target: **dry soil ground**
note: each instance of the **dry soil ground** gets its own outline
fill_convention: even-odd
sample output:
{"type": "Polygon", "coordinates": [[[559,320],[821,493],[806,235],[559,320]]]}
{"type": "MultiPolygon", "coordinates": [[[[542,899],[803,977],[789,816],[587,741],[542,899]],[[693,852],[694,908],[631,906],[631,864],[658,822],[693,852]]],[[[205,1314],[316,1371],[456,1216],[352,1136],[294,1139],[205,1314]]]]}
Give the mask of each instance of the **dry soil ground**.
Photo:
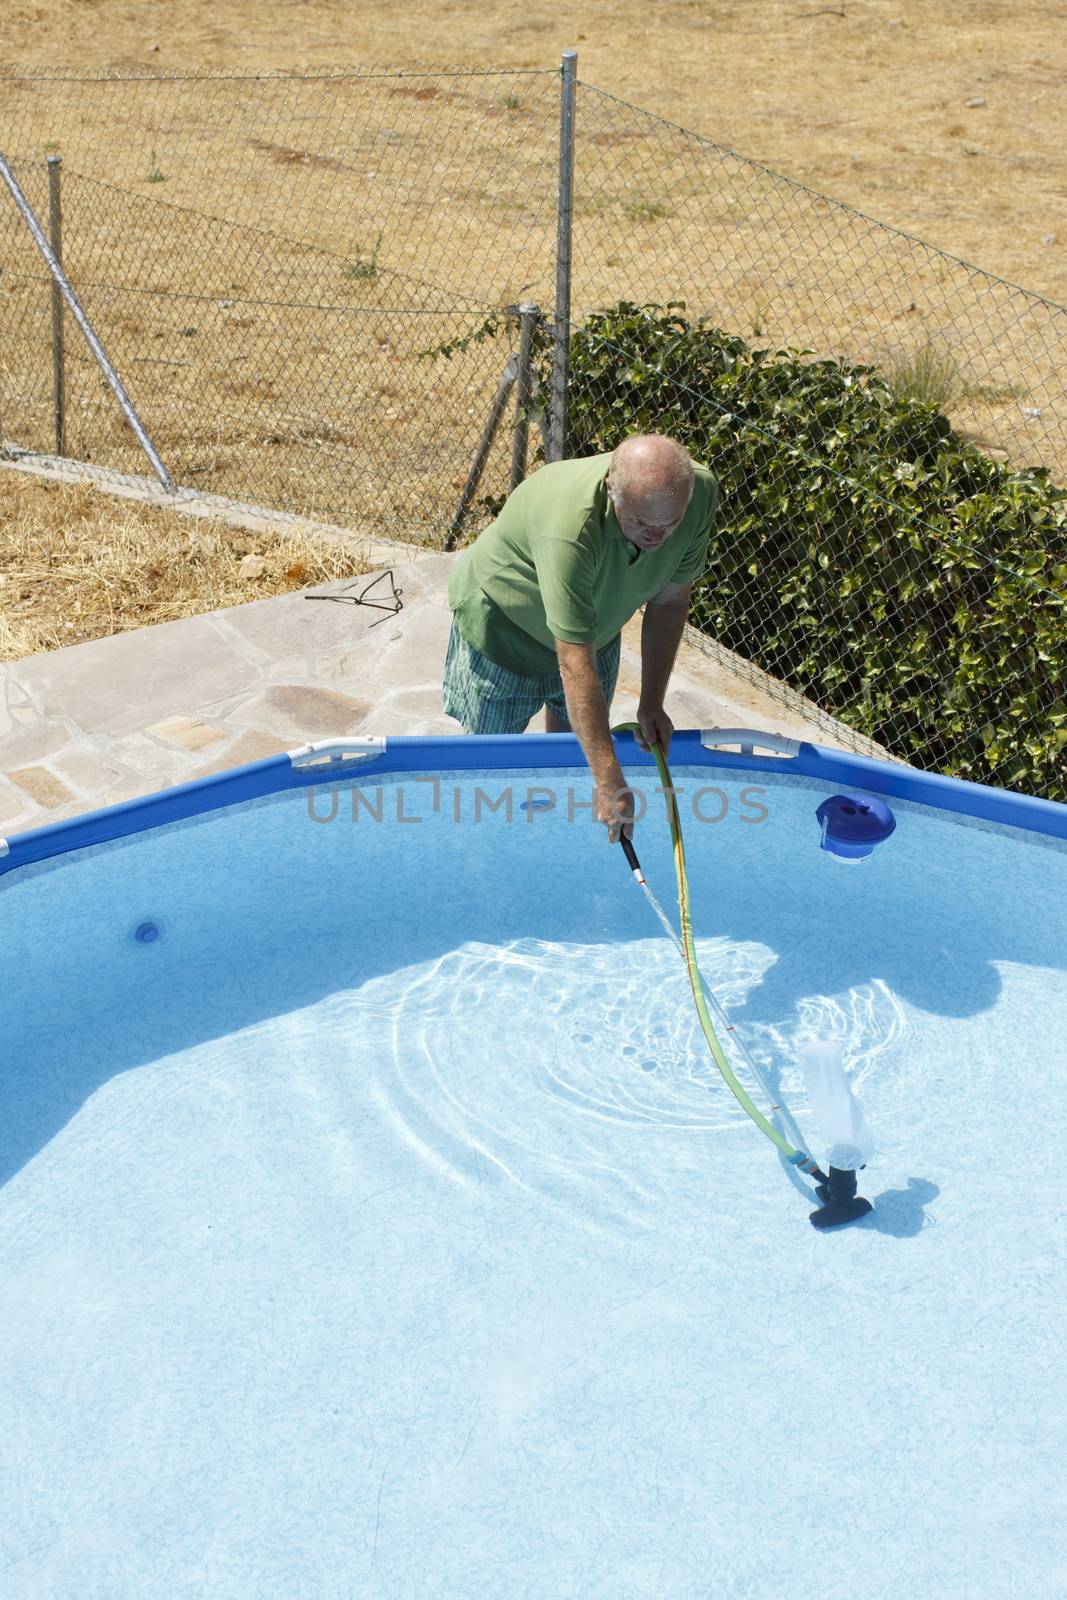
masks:
{"type": "Polygon", "coordinates": [[[399,0],[298,0],[268,4],[228,0],[7,0],[0,22],[0,60],[8,64],[115,66],[151,69],[365,65],[553,66],[563,48],[576,46],[583,78],[1053,299],[1067,302],[1067,6],[1054,0],[955,0],[951,5],[925,0],[682,0],[660,5],[631,0],[536,5],[459,0],[446,6],[399,0]]]}

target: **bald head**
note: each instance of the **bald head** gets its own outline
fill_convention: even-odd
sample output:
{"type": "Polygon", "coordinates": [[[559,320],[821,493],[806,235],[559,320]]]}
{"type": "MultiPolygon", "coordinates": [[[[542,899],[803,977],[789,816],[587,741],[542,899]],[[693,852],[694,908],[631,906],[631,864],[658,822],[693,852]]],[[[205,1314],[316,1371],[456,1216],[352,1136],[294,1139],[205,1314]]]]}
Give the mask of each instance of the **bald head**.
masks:
{"type": "Polygon", "coordinates": [[[669,537],[684,517],[693,489],[693,468],[687,453],[679,443],[667,436],[651,434],[634,436],[624,441],[613,453],[607,483],[617,520],[624,535],[641,548],[655,548],[669,537]]]}
{"type": "Polygon", "coordinates": [[[668,496],[684,496],[687,505],[693,482],[693,470],[688,454],[678,442],[666,435],[650,434],[634,436],[626,440],[613,451],[610,475],[614,487],[627,497],[632,499],[668,496]]]}

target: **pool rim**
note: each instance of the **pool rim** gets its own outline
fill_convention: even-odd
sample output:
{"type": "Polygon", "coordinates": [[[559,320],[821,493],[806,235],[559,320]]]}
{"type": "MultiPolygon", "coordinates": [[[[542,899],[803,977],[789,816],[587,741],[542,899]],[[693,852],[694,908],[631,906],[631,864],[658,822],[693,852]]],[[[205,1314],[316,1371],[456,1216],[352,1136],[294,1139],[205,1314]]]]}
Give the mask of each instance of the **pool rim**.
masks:
{"type": "MultiPolygon", "coordinates": [[[[498,769],[588,768],[575,734],[526,733],[513,735],[356,736],[325,740],[122,802],[0,838],[0,876],[26,865],[136,834],[252,799],[302,788],[317,788],[359,776],[363,771],[432,774],[498,769]]],[[[1067,841],[1067,804],[1007,791],[760,730],[711,728],[675,731],[669,753],[673,764],[809,777],[1067,841]]],[[[638,748],[631,733],[615,734],[623,767],[655,768],[653,755],[638,748]]]]}

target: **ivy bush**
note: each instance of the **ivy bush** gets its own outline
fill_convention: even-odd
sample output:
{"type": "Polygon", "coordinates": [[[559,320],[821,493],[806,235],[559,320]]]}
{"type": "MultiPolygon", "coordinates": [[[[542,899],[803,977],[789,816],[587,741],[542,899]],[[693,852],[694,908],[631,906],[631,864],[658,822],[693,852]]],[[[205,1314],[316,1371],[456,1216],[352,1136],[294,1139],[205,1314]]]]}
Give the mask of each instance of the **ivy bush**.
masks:
{"type": "MultiPolygon", "coordinates": [[[[896,396],[876,369],[813,357],[812,351],[758,349],[702,320],[687,321],[684,306],[620,303],[587,319],[571,336],[568,455],[606,452],[634,432],[669,432],[717,475],[721,498],[706,576],[694,591],[691,623],[790,685],[902,758],[961,777],[1067,801],[1067,495],[1041,466],[1010,471],[958,436],[936,407],[896,396]]],[[[549,351],[540,350],[542,392],[547,390],[549,351]]]]}

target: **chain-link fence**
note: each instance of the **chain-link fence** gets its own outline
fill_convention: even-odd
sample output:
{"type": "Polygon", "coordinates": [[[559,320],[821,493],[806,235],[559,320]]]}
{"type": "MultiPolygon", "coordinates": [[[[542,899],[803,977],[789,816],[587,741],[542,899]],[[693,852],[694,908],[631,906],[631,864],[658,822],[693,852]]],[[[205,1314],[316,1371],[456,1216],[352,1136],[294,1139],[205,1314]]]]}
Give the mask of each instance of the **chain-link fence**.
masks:
{"type": "Polygon", "coordinates": [[[608,300],[684,301],[693,315],[709,315],[723,328],[763,347],[789,346],[881,367],[901,390],[929,398],[946,410],[957,430],[1003,462],[1046,465],[1067,483],[1067,313],[1064,308],[996,278],[701,138],[583,84],[576,147],[573,315],[576,322],[608,300]]]}
{"type": "MultiPolygon", "coordinates": [[[[444,544],[480,441],[486,447],[481,493],[491,500],[507,490],[510,451],[506,426],[490,447],[484,428],[518,338],[518,319],[504,308],[535,302],[565,335],[616,303],[676,302],[751,347],[876,368],[901,404],[890,469],[926,485],[909,501],[807,431],[784,428],[791,400],[753,391],[743,415],[713,385],[694,394],[677,379],[679,415],[717,404],[730,426],[707,425],[708,465],[766,521],[757,478],[775,477],[775,559],[731,566],[728,608],[706,591],[698,615],[743,658],[797,687],[904,758],[1063,798],[1064,604],[1067,538],[1056,496],[1023,469],[1040,466],[1067,482],[1066,311],[587,85],[575,87],[572,202],[560,150],[560,73],[548,71],[149,76],[25,73],[0,72],[0,146],[42,225],[49,216],[47,156],[62,157],[62,263],[172,478],[181,484],[431,544],[444,544]],[[931,458],[922,433],[932,412],[949,417],[956,454],[973,448],[1000,473],[996,485],[931,458]],[[812,547],[811,504],[819,505],[840,580],[798,586],[783,574],[829,558],[812,547]],[[1026,530],[988,542],[980,530],[1017,496],[1026,530]],[[832,628],[848,614],[840,648],[809,649],[812,630],[832,628]],[[1031,597],[1029,622],[1018,615],[1021,592],[1031,597]],[[857,535],[875,519],[875,545],[857,535]],[[856,656],[864,638],[875,669],[856,656]],[[1005,574],[1016,604],[1005,614],[1005,574]]],[[[57,449],[52,280],[15,207],[0,189],[0,437],[27,450],[57,449]]],[[[64,451],[118,469],[146,471],[145,457],[66,313],[64,451]]],[[[643,392],[626,366],[633,354],[618,318],[602,335],[615,391],[600,394],[605,410],[640,412],[643,392]]],[[[612,424],[572,432],[572,448],[590,448],[612,435],[612,424]]],[[[542,406],[553,386],[543,362],[542,406]]]]}
{"type": "MultiPolygon", "coordinates": [[[[555,73],[498,73],[156,78],[0,75],[0,147],[41,224],[49,215],[47,156],[61,156],[62,262],[173,481],[212,492],[427,541],[447,527],[508,354],[502,346],[457,351],[447,361],[422,354],[455,340],[499,306],[552,293],[558,92],[555,73]]],[[[0,347],[4,353],[0,424],[4,440],[37,451],[56,450],[50,276],[8,193],[0,190],[0,347]]],[[[68,456],[128,471],[148,471],[147,462],[69,316],[65,344],[65,445],[68,456]]]]}

